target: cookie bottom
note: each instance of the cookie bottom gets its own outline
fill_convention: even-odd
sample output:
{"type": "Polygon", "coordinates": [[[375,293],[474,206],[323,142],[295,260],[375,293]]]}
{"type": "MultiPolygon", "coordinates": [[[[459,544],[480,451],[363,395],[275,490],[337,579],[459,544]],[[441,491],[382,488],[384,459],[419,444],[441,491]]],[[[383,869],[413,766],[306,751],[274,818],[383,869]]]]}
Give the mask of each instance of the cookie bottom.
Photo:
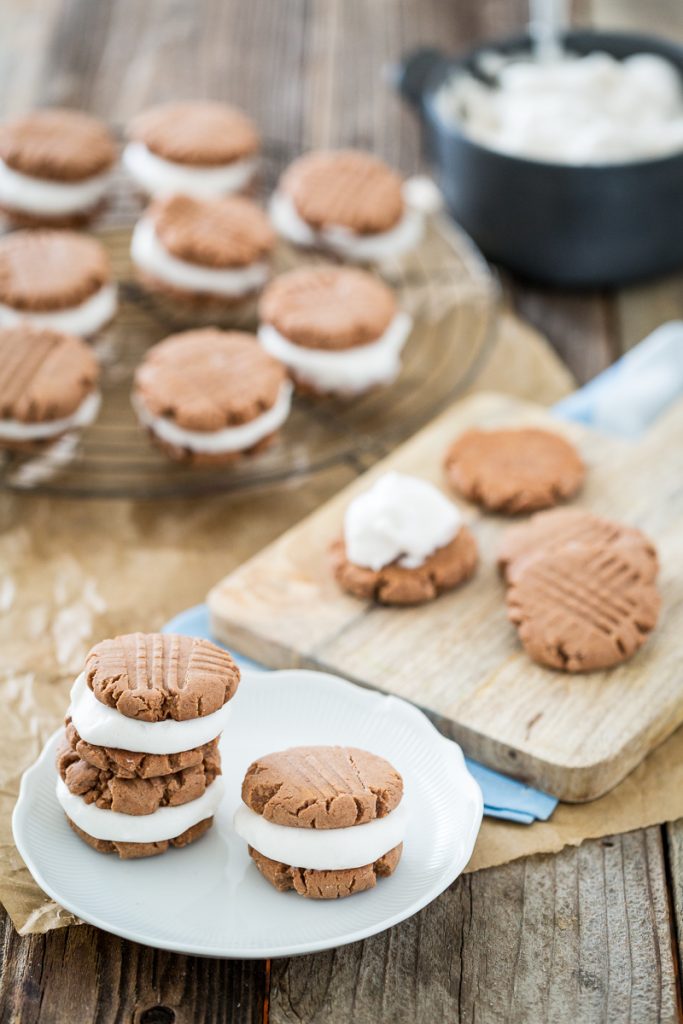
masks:
{"type": "Polygon", "coordinates": [[[403,844],[399,844],[372,864],[345,870],[331,870],[327,871],[297,868],[270,859],[248,846],[249,853],[263,877],[279,891],[284,892],[292,890],[302,896],[313,899],[336,899],[345,897],[374,888],[379,878],[389,877],[396,870],[402,854],[403,844]]]}
{"type": "Polygon", "coordinates": [[[158,855],[164,853],[171,846],[181,848],[198,840],[206,833],[213,823],[213,817],[204,819],[174,838],[167,840],[151,843],[118,842],[98,839],[83,831],[67,816],[67,821],[75,833],[86,843],[98,852],[106,854],[117,853],[122,860],[144,858],[158,855]]]}
{"type": "Polygon", "coordinates": [[[331,552],[335,577],[342,588],[354,596],[364,599],[373,599],[380,603],[390,605],[414,605],[431,601],[447,590],[453,589],[471,577],[476,569],[478,554],[475,538],[467,526],[463,526],[453,540],[429,556],[421,566],[409,569],[393,563],[377,571],[354,564],[347,559],[344,541],[339,539],[333,546],[331,552]]]}
{"type": "Polygon", "coordinates": [[[261,289],[256,289],[238,296],[225,296],[203,292],[193,292],[170,285],[140,270],[136,270],[136,278],[140,286],[152,300],[160,313],[166,314],[174,320],[195,327],[203,325],[214,326],[218,324],[253,326],[257,321],[257,300],[261,289]]]}
{"type": "Polygon", "coordinates": [[[81,228],[100,216],[104,213],[108,205],[108,201],[104,198],[94,206],[87,209],[69,214],[53,216],[29,213],[4,204],[0,204],[0,215],[4,216],[13,226],[21,228],[35,228],[42,227],[60,229],[74,229],[81,228]]]}
{"type": "Polygon", "coordinates": [[[275,432],[261,439],[257,444],[246,450],[217,453],[198,452],[184,447],[171,444],[163,440],[151,428],[147,431],[155,445],[174,461],[182,462],[195,467],[218,467],[230,465],[239,461],[243,458],[257,455],[264,451],[276,440],[279,433],[275,432]]]}

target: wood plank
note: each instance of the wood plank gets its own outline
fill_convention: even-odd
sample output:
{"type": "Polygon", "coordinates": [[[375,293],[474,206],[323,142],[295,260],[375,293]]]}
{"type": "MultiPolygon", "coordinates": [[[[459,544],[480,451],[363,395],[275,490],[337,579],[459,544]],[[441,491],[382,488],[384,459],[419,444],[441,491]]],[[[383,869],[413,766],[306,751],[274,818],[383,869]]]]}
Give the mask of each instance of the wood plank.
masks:
{"type": "Polygon", "coordinates": [[[267,992],[267,966],[265,961],[234,961],[182,956],[130,943],[85,925],[24,938],[18,936],[5,912],[0,907],[0,1020],[5,1024],[38,1024],[75,1024],[82,1021],[95,1021],[99,1024],[199,1024],[260,1024],[264,1020],[267,992]]]}
{"type": "Polygon", "coordinates": [[[545,411],[502,396],[477,395],[455,405],[322,508],[227,577],[211,591],[208,600],[216,636],[243,652],[274,667],[303,665],[330,671],[411,700],[439,717],[439,725],[458,740],[472,757],[529,780],[568,801],[590,800],[611,788],[683,720],[683,701],[677,655],[683,607],[675,576],[683,564],[683,539],[679,526],[683,496],[677,483],[683,474],[683,449],[675,441],[683,429],[683,402],[654,428],[646,441],[634,446],[553,420],[545,411]],[[580,505],[639,524],[657,540],[663,567],[662,591],[664,610],[655,639],[636,658],[610,671],[569,677],[534,664],[524,655],[506,618],[502,587],[495,569],[495,555],[504,521],[464,505],[467,517],[473,519],[482,557],[476,578],[458,590],[422,607],[396,610],[359,602],[339,590],[330,572],[328,547],[341,531],[344,512],[350,500],[389,468],[414,473],[442,486],[442,459],[448,443],[467,426],[535,422],[565,433],[579,445],[590,467],[580,505]],[[656,504],[648,499],[654,490],[661,496],[656,504]]]}
{"type": "Polygon", "coordinates": [[[272,963],[270,1017],[272,1024],[433,1024],[439,1020],[467,1024],[527,1024],[532,1021],[555,1022],[659,1024],[677,1020],[677,997],[661,834],[658,828],[584,843],[552,857],[534,857],[460,879],[435,902],[411,920],[385,934],[339,950],[310,957],[272,963]]]}

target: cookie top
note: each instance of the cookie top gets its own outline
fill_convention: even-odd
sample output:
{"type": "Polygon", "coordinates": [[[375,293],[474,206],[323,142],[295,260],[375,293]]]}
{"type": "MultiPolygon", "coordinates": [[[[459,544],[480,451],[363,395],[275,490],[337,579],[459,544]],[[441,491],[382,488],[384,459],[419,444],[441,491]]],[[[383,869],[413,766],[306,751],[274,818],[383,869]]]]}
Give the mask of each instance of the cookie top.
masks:
{"type": "Polygon", "coordinates": [[[576,493],[584,481],[585,470],[582,460],[573,445],[558,434],[539,428],[468,429],[450,446],[445,459],[445,471],[450,484],[466,498],[492,511],[510,515],[534,511],[550,507],[576,493]]]}
{"type": "Polygon", "coordinates": [[[656,549],[647,536],[637,529],[579,508],[559,508],[538,513],[526,522],[508,527],[503,535],[498,552],[498,565],[501,572],[506,575],[510,566],[523,558],[535,556],[549,548],[557,549],[564,546],[578,543],[605,546],[628,544],[638,545],[649,555],[656,569],[658,563],[656,549]]]}
{"type": "Polygon", "coordinates": [[[102,245],[95,239],[76,232],[44,229],[17,231],[0,238],[0,302],[18,310],[34,312],[51,311],[68,308],[81,304],[111,280],[111,269],[108,256],[102,245]]]}
{"type": "Polygon", "coordinates": [[[401,178],[380,159],[369,153],[357,150],[312,151],[295,160],[286,171],[281,181],[280,190],[292,200],[300,217],[316,230],[339,225],[359,235],[384,232],[395,226],[403,215],[404,207],[401,178]]]}
{"type": "Polygon", "coordinates": [[[636,545],[609,546],[598,543],[576,544],[549,550],[535,558],[523,558],[509,566],[507,600],[509,619],[517,625],[520,639],[530,657],[541,664],[571,672],[582,672],[608,668],[628,659],[643,645],[657,622],[660,600],[655,584],[656,565],[647,551],[636,545]]]}
{"type": "Polygon", "coordinates": [[[116,146],[106,126],[96,118],[79,111],[55,108],[35,111],[0,124],[0,159],[11,169],[33,177],[63,182],[78,182],[107,171],[116,161],[116,146]]]}
{"type": "Polygon", "coordinates": [[[234,196],[221,198],[199,199],[180,194],[159,200],[152,204],[147,214],[153,221],[156,234],[165,249],[173,256],[184,261],[216,269],[245,266],[265,259],[270,255],[275,244],[275,235],[267,216],[256,204],[245,198],[234,196]]]}
{"type": "Polygon", "coordinates": [[[178,426],[189,430],[214,431],[250,421],[274,405],[286,376],[284,367],[263,351],[254,335],[243,332],[225,332],[211,327],[173,335],[151,348],[135,375],[136,395],[153,415],[170,417],[178,426]]]}
{"type": "Polygon", "coordinates": [[[255,154],[260,146],[259,136],[252,121],[240,111],[226,104],[208,101],[188,101],[162,104],[146,110],[133,119],[129,131],[130,140],[141,142],[152,152],[170,162],[199,166],[215,166],[228,164],[255,154]]]}
{"type": "Polygon", "coordinates": [[[95,645],[87,655],[85,669],[86,682],[98,700],[129,718],[152,722],[170,719],[181,721],[206,716],[216,711],[231,699],[238,687],[240,676],[239,670],[227,651],[206,640],[172,634],[134,633],[105,640],[95,645]]]}
{"type": "Polygon", "coordinates": [[[73,414],[85,398],[95,388],[99,374],[99,368],[91,348],[80,338],[60,332],[21,324],[16,326],[0,329],[0,418],[17,420],[23,423],[37,423],[65,418],[73,414]]]}
{"type": "Polygon", "coordinates": [[[268,287],[261,298],[259,313],[261,320],[271,325],[288,340],[304,347],[333,350],[345,349],[375,341],[384,333],[396,314],[396,300],[390,288],[370,273],[350,268],[316,267],[303,267],[277,277],[268,287]]]}
{"type": "Polygon", "coordinates": [[[290,827],[329,829],[359,825],[387,815],[400,803],[403,793],[402,777],[389,762],[374,754],[355,748],[335,746],[303,746],[277,752],[257,759],[248,767],[242,786],[242,799],[246,805],[269,821],[290,827]]]}

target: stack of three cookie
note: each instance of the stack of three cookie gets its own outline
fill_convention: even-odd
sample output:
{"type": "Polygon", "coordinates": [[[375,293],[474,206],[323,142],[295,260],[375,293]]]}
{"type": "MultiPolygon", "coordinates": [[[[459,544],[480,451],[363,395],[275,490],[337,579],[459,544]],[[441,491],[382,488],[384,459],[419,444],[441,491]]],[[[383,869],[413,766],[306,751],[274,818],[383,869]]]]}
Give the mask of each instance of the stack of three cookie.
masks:
{"type": "Polygon", "coordinates": [[[73,830],[99,853],[116,852],[123,859],[146,857],[165,852],[169,846],[182,847],[200,838],[210,827],[223,794],[218,740],[229,718],[229,702],[239,686],[239,670],[227,652],[205,640],[173,635],[134,633],[96,644],[87,656],[85,669],[73,685],[64,738],[58,754],[57,797],[73,830]]]}

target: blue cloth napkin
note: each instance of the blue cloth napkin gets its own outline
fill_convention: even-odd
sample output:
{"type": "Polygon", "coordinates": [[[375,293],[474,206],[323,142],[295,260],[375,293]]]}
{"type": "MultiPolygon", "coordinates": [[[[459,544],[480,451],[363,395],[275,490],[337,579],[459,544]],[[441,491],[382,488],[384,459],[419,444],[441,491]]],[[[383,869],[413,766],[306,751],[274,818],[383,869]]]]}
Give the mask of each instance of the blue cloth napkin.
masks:
{"type": "MultiPolygon", "coordinates": [[[[650,425],[658,415],[683,394],[683,321],[673,321],[661,326],[617,362],[586,385],[554,406],[552,412],[560,418],[583,423],[596,429],[630,438],[636,437],[650,425]]],[[[558,802],[556,798],[467,759],[468,768],[482,789],[485,815],[523,824],[550,818],[558,802]]],[[[198,605],[181,613],[165,625],[164,631],[211,639],[208,612],[205,605],[198,605]]],[[[236,661],[243,666],[263,671],[263,666],[233,653],[236,661]]]]}

